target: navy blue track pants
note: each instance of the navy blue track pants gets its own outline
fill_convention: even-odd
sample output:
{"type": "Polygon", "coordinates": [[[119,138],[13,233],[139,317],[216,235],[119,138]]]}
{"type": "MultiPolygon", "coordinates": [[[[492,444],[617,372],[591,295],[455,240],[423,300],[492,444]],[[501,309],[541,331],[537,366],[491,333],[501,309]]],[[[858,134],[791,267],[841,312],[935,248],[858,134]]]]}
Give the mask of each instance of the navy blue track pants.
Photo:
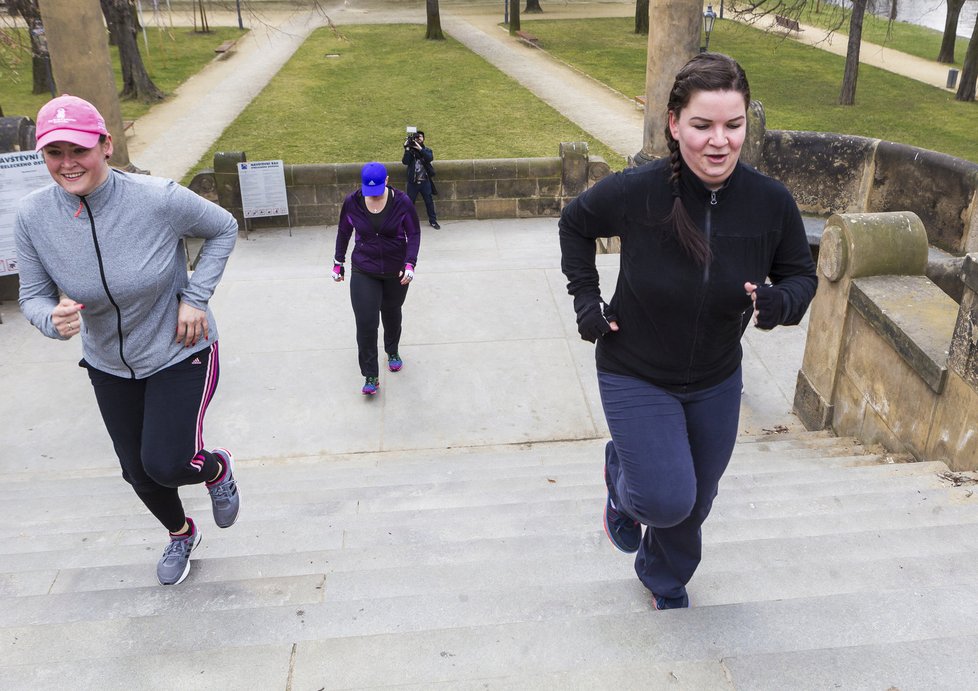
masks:
{"type": "Polygon", "coordinates": [[[708,515],[717,494],[719,482],[732,454],[738,431],[743,372],[739,369],[721,384],[693,393],[669,392],[640,379],[599,371],[598,380],[602,403],[612,439],[606,446],[606,462],[609,475],[617,493],[619,509],[647,527],[635,563],[636,573],[644,585],[656,595],[672,598],[686,595],[686,586],[700,562],[702,544],[701,527],[708,515]]]}

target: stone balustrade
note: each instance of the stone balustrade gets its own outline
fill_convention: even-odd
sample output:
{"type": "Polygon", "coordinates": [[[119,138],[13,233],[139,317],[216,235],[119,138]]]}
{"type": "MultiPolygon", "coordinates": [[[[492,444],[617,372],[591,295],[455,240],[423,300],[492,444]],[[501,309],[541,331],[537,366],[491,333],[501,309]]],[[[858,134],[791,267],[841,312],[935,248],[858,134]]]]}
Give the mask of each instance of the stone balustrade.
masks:
{"type": "Polygon", "coordinates": [[[795,410],[808,429],[832,428],[836,434],[853,436],[867,443],[879,443],[893,451],[910,453],[920,460],[943,461],[956,470],[978,469],[978,254],[964,258],[963,295],[960,306],[925,276],[928,254],[928,237],[921,219],[914,212],[840,214],[831,216],[824,229],[818,266],[819,286],[810,311],[809,336],[795,392],[795,410]]]}
{"type": "MultiPolygon", "coordinates": [[[[565,203],[587,188],[589,183],[608,174],[611,169],[601,158],[590,156],[586,143],[561,143],[557,157],[472,160],[444,160],[435,162],[436,205],[440,219],[473,219],[547,217],[557,216],[565,203]]],[[[343,199],[360,185],[360,164],[333,164],[284,165],[290,216],[248,219],[248,228],[255,229],[296,225],[334,225],[337,221],[343,199]]],[[[246,160],[244,152],[217,153],[213,171],[204,171],[195,176],[190,188],[211,198],[233,213],[244,228],[237,164],[246,160]]],[[[406,172],[405,166],[398,162],[385,162],[392,186],[403,189],[406,172]]],[[[420,214],[424,217],[423,203],[419,196],[417,203],[420,214]]]]}

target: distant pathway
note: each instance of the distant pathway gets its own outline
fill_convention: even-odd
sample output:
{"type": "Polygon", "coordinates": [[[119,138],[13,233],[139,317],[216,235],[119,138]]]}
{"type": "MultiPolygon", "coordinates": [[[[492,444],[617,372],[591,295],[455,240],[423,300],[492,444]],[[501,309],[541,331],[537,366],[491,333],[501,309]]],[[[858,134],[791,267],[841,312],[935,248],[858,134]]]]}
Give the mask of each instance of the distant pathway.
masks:
{"type": "Polygon", "coordinates": [[[623,157],[633,155],[642,148],[644,119],[643,113],[634,101],[570,67],[559,62],[547,54],[514,39],[497,26],[498,18],[471,17],[449,14],[442,19],[443,28],[447,33],[500,70],[511,77],[559,112],[623,157]]]}

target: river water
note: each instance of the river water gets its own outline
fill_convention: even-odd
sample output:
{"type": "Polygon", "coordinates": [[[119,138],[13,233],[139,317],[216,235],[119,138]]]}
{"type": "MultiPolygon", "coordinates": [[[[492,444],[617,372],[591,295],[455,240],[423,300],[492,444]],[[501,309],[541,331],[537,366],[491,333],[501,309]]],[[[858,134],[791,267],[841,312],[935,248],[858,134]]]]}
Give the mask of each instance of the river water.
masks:
{"type": "MultiPolygon", "coordinates": [[[[930,28],[943,32],[947,13],[947,3],[943,0],[897,0],[897,20],[930,28]]],[[[978,12],[978,0],[967,0],[960,13],[957,31],[959,36],[970,38],[978,12]]],[[[870,8],[875,14],[888,17],[890,4],[889,0],[870,0],[870,8]]]]}

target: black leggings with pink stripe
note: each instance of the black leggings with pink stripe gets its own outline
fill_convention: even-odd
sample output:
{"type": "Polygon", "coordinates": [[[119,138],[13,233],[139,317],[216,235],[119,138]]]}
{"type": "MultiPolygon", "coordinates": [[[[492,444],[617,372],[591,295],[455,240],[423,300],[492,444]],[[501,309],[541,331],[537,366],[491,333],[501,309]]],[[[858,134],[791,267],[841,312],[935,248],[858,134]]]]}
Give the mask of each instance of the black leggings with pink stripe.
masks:
{"type": "Polygon", "coordinates": [[[203,447],[203,418],[217,385],[220,373],[217,342],[144,379],[123,378],[108,374],[82,363],[87,368],[102,417],[122,467],[123,476],[150,511],[170,532],[178,532],[183,526],[186,518],[177,487],[202,483],[215,477],[221,467],[217,458],[203,447]]]}

